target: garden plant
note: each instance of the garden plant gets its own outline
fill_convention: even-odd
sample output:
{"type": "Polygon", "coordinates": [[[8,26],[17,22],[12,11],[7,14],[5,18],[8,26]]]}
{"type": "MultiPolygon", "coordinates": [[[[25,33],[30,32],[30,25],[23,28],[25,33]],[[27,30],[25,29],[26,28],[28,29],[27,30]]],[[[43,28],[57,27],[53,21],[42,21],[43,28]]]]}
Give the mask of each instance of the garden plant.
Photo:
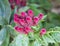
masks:
{"type": "MultiPolygon", "coordinates": [[[[0,0],[0,46],[60,46],[60,13],[57,9],[57,11],[52,10],[53,8],[53,4],[52,1],[52,0],[0,0]]],[[[57,1],[59,3],[60,5],[60,0],[58,0],[57,1]]],[[[56,1],[54,0],[53,2],[56,1]]],[[[58,8],[60,8],[59,6],[58,8]]]]}

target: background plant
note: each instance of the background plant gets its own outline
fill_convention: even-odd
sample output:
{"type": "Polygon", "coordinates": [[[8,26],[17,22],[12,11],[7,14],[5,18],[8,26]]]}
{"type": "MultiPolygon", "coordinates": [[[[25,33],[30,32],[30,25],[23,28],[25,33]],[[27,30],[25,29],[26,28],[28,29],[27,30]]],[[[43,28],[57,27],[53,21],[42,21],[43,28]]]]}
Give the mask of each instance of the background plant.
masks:
{"type": "Polygon", "coordinates": [[[16,7],[12,10],[10,6],[11,5],[8,0],[0,0],[0,46],[59,46],[60,41],[59,36],[60,38],[60,18],[59,14],[52,13],[51,10],[52,5],[50,1],[51,0],[36,0],[38,1],[34,0],[27,0],[26,4],[28,5],[24,6],[18,8],[18,6],[14,6],[16,7]],[[13,16],[15,12],[16,13],[20,14],[22,12],[27,12],[28,9],[30,9],[34,11],[35,15],[35,16],[39,14],[39,13],[43,13],[44,15],[44,17],[39,24],[39,26],[37,26],[31,27],[34,29],[35,33],[32,32],[27,35],[23,34],[21,34],[17,32],[14,30],[14,26],[16,25],[13,20],[13,16]],[[44,34],[41,38],[39,33],[38,35],[38,32],[43,28],[46,28],[47,30],[46,34],[44,34]],[[18,13],[17,11],[18,9],[18,13]]]}

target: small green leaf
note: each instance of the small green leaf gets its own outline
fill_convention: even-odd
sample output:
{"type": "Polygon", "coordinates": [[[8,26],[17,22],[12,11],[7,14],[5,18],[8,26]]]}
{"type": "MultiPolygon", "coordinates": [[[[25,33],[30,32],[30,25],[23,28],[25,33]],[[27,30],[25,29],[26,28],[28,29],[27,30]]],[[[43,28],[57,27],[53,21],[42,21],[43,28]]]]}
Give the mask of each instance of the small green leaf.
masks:
{"type": "Polygon", "coordinates": [[[19,13],[24,12],[26,12],[29,8],[30,7],[27,6],[23,7],[19,9],[19,13]]]}
{"type": "Polygon", "coordinates": [[[42,37],[44,37],[43,41],[44,40],[48,43],[55,43],[54,39],[48,34],[47,34],[42,37]]]}
{"type": "Polygon", "coordinates": [[[7,28],[9,32],[13,38],[17,36],[19,33],[14,30],[14,27],[10,26],[12,25],[7,25],[7,28]]]}
{"type": "Polygon", "coordinates": [[[29,40],[27,36],[22,34],[19,35],[15,38],[14,39],[10,45],[11,46],[28,46],[29,42],[29,40]]]}
{"type": "Polygon", "coordinates": [[[34,45],[32,46],[42,46],[40,42],[37,40],[33,43],[34,45]]]}
{"type": "Polygon", "coordinates": [[[53,38],[56,42],[60,43],[60,32],[56,32],[54,33],[55,32],[51,33],[51,34],[53,38]]]}
{"type": "Polygon", "coordinates": [[[1,16],[0,17],[0,25],[7,25],[8,23],[6,19],[1,16]]]}

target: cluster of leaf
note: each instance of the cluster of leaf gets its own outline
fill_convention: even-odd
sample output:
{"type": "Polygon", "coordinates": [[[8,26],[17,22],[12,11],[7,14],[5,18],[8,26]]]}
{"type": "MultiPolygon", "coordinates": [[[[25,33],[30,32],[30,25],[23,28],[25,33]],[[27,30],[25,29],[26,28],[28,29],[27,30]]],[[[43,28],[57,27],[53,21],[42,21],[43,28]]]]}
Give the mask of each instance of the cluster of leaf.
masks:
{"type": "Polygon", "coordinates": [[[35,13],[36,16],[37,14],[42,12],[42,13],[46,14],[45,15],[43,19],[45,20],[43,20],[38,24],[40,25],[36,27],[32,27],[35,31],[35,33],[30,33],[27,35],[17,33],[14,29],[14,25],[15,25],[13,21],[13,15],[16,11],[16,9],[15,9],[12,11],[9,4],[8,0],[0,0],[0,46],[59,46],[60,40],[60,26],[59,28],[60,24],[60,20],[59,22],[60,18],[60,16],[56,14],[50,12],[49,9],[50,11],[50,6],[51,6],[47,0],[37,0],[39,1],[33,0],[28,0],[28,6],[24,7],[19,9],[19,13],[23,11],[27,11],[28,9],[32,9],[35,13]],[[43,28],[41,27],[45,27],[47,30],[46,34],[42,36],[41,37],[38,33],[39,29],[43,28]]]}

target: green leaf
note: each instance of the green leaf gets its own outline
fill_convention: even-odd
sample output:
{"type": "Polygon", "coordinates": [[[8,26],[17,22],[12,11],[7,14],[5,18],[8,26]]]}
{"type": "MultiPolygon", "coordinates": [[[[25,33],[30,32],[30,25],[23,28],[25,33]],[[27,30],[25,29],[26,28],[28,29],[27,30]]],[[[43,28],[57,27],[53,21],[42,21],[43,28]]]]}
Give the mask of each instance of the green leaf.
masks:
{"type": "Polygon", "coordinates": [[[9,36],[8,32],[5,27],[1,29],[0,34],[0,46],[8,46],[9,42],[9,36]]]}
{"type": "Polygon", "coordinates": [[[40,30],[40,26],[38,25],[36,26],[32,26],[32,28],[34,31],[35,32],[39,31],[40,30]]]}
{"type": "Polygon", "coordinates": [[[26,6],[19,9],[19,14],[22,12],[26,12],[29,8],[30,7],[26,6]]]}
{"type": "Polygon", "coordinates": [[[40,7],[45,8],[43,9],[49,10],[51,7],[51,3],[47,0],[40,0],[40,7]]]}
{"type": "Polygon", "coordinates": [[[46,19],[47,17],[47,15],[45,15],[45,17],[44,15],[42,19],[46,19]]]}
{"type": "Polygon", "coordinates": [[[52,36],[54,40],[58,43],[60,43],[60,32],[56,32],[54,33],[55,32],[51,33],[52,36]]]}
{"type": "Polygon", "coordinates": [[[56,31],[60,31],[60,27],[57,26],[53,28],[48,29],[51,30],[56,31]]]}
{"type": "Polygon", "coordinates": [[[48,34],[47,34],[42,37],[45,42],[48,43],[55,43],[54,39],[48,34]]]}
{"type": "Polygon", "coordinates": [[[34,45],[32,46],[42,46],[40,42],[37,40],[33,43],[34,45]]]}
{"type": "Polygon", "coordinates": [[[60,38],[59,40],[60,34],[60,29],[59,31],[60,28],[58,27],[54,27],[56,28],[51,28],[50,31],[49,31],[46,33],[51,35],[50,36],[56,41],[54,42],[60,43],[60,38]],[[55,31],[55,29],[56,29],[56,30],[55,31]]]}
{"type": "Polygon", "coordinates": [[[35,17],[36,16],[40,13],[44,13],[43,9],[37,9],[34,5],[34,8],[31,4],[30,6],[30,10],[31,8],[34,12],[35,17]]]}
{"type": "Polygon", "coordinates": [[[12,38],[13,36],[13,38],[16,37],[19,33],[18,32],[13,29],[15,28],[10,25],[7,25],[7,28],[12,38]]]}
{"type": "Polygon", "coordinates": [[[11,46],[28,46],[29,42],[29,40],[27,36],[22,34],[19,35],[15,38],[14,39],[10,45],[11,46]]]}
{"type": "Polygon", "coordinates": [[[7,19],[5,20],[9,23],[10,16],[11,12],[10,6],[8,0],[0,0],[0,16],[1,16],[5,19],[7,19]]]}
{"type": "Polygon", "coordinates": [[[32,4],[34,3],[30,4],[30,6],[37,8],[40,6],[37,4],[32,4]]]}
{"type": "Polygon", "coordinates": [[[0,46],[2,44],[6,37],[6,29],[4,27],[2,30],[1,28],[0,35],[0,46]]]}
{"type": "Polygon", "coordinates": [[[29,40],[34,40],[35,38],[34,39],[34,34],[35,33],[31,32],[28,34],[29,40]]]}
{"type": "Polygon", "coordinates": [[[8,23],[6,19],[1,16],[0,17],[0,25],[7,25],[8,23]]]}
{"type": "Polygon", "coordinates": [[[11,16],[10,17],[9,24],[13,24],[11,23],[15,21],[13,21],[14,15],[14,13],[18,12],[17,11],[17,7],[15,7],[15,9],[11,11],[11,16]]]}

